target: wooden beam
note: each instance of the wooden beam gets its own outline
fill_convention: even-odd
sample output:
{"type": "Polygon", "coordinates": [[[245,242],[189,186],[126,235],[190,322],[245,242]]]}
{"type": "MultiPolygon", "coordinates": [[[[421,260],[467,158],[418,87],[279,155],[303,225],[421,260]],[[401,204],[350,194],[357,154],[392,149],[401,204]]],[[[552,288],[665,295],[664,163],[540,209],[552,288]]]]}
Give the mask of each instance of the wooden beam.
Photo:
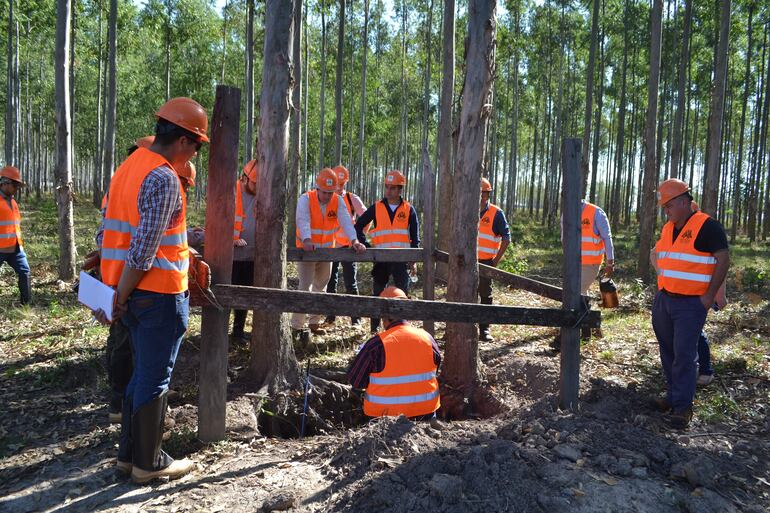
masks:
{"type": "Polygon", "coordinates": [[[600,323],[600,312],[591,310],[581,320],[581,314],[577,311],[558,309],[512,307],[496,305],[484,305],[473,303],[454,303],[417,300],[402,300],[340,294],[334,294],[229,285],[214,285],[212,289],[219,303],[226,308],[251,309],[279,312],[296,312],[312,314],[323,314],[339,316],[392,318],[467,323],[534,325],[539,326],[583,326],[598,327],[600,323]]]}
{"type": "MultiPolygon", "coordinates": [[[[478,265],[480,275],[512,287],[534,293],[547,298],[560,301],[562,300],[562,289],[558,287],[529,278],[511,273],[483,264],[478,265]]],[[[448,253],[436,249],[433,253],[436,260],[442,262],[446,263],[450,260],[448,253]]]]}
{"type": "Polygon", "coordinates": [[[306,252],[299,248],[287,248],[287,261],[325,262],[327,261],[348,262],[418,262],[423,260],[424,250],[421,248],[406,248],[402,249],[392,248],[367,248],[366,252],[358,254],[349,248],[330,248],[316,249],[311,252],[306,252]]]}
{"type": "MultiPolygon", "coordinates": [[[[563,234],[562,238],[563,252],[562,272],[563,276],[563,310],[568,311],[584,311],[588,305],[581,300],[580,288],[581,278],[581,201],[582,178],[580,170],[581,140],[576,138],[565,138],[562,142],[562,204],[563,234]]],[[[561,326],[560,385],[559,403],[561,409],[576,409],[578,405],[579,391],[580,345],[580,328],[572,326],[561,326]]]]}
{"type": "MultiPolygon", "coordinates": [[[[231,279],[233,253],[232,232],[234,223],[235,189],[236,172],[239,166],[238,157],[240,117],[240,89],[226,86],[217,86],[215,103],[211,122],[212,132],[209,158],[205,231],[206,235],[205,259],[211,268],[213,282],[229,285],[231,279]]],[[[204,306],[202,315],[198,407],[198,438],[204,442],[214,442],[224,439],[225,432],[228,348],[228,332],[229,310],[225,309],[221,311],[211,306],[204,306]]]]}

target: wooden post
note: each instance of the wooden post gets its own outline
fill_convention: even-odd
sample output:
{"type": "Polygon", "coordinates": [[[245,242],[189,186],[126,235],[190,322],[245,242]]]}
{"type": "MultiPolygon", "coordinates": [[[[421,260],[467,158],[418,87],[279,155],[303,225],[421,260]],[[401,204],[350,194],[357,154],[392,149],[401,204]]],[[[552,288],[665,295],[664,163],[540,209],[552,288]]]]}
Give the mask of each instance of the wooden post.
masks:
{"type": "MultiPolygon", "coordinates": [[[[240,89],[219,85],[216,90],[216,99],[211,123],[212,131],[209,155],[205,233],[205,260],[211,266],[212,282],[220,284],[230,284],[233,258],[232,229],[234,222],[235,183],[236,171],[239,166],[238,158],[240,115],[240,89]]],[[[229,309],[220,310],[211,306],[204,306],[202,315],[200,361],[198,417],[198,438],[204,442],[214,442],[224,439],[225,433],[228,349],[228,332],[229,309]]]]}
{"type": "MultiPolygon", "coordinates": [[[[580,217],[581,173],[580,168],[581,140],[576,138],[565,138],[562,142],[562,203],[563,235],[562,239],[563,251],[562,273],[563,277],[563,310],[580,311],[584,308],[580,293],[581,271],[581,230],[580,217]]],[[[560,380],[560,397],[559,404],[561,409],[573,409],[577,407],[579,392],[580,336],[580,327],[561,327],[560,380]]]]}
{"type": "MultiPolygon", "coordinates": [[[[423,233],[422,242],[424,255],[423,258],[423,300],[433,300],[435,297],[434,291],[435,285],[435,265],[433,251],[435,243],[434,208],[434,176],[427,148],[423,148],[423,197],[424,201],[423,210],[423,233]]],[[[423,328],[432,335],[435,333],[434,321],[430,320],[423,321],[423,328]]]]}

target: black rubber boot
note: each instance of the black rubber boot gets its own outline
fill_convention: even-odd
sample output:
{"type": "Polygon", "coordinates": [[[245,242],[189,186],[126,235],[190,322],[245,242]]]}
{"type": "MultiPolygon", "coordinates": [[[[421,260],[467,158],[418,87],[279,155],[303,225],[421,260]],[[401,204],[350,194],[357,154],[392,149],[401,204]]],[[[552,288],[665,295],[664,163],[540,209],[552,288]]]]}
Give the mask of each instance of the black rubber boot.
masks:
{"type": "Polygon", "coordinates": [[[486,342],[491,342],[494,340],[490,333],[490,330],[489,325],[479,325],[479,341],[486,342]]]}
{"type": "Polygon", "coordinates": [[[133,449],[131,407],[133,396],[123,399],[121,415],[122,418],[116,469],[124,474],[130,474],[132,469],[133,449]]]}
{"type": "Polygon", "coordinates": [[[236,338],[246,339],[244,331],[247,312],[246,310],[234,310],[232,336],[236,338]]]}
{"type": "Polygon", "coordinates": [[[29,274],[19,274],[18,277],[18,284],[20,295],[20,300],[21,304],[28,304],[31,300],[31,280],[29,274]]]}
{"type": "Polygon", "coordinates": [[[167,403],[167,391],[143,406],[132,415],[133,457],[132,480],[137,483],[142,484],[157,478],[166,477],[173,479],[181,477],[192,470],[193,464],[189,459],[175,460],[162,450],[161,446],[167,403]]]}

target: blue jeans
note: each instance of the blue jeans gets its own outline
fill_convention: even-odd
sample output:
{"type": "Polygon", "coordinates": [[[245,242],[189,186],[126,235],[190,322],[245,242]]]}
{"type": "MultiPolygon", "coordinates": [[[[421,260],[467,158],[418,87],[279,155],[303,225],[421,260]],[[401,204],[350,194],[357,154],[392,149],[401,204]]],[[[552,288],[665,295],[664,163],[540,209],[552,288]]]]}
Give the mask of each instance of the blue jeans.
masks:
{"type": "Polygon", "coordinates": [[[691,407],[694,399],[697,375],[698,351],[698,342],[708,313],[697,296],[687,297],[673,297],[659,291],[655,297],[652,313],[652,325],[659,343],[660,357],[667,384],[667,399],[675,411],[680,411],[691,407]]]}
{"type": "Polygon", "coordinates": [[[709,343],[706,334],[702,330],[698,342],[698,357],[699,375],[714,375],[714,370],[711,365],[711,359],[709,343]]]}
{"type": "Polygon", "coordinates": [[[129,329],[134,350],[134,370],[126,391],[126,398],[132,397],[132,411],[136,411],[168,389],[171,375],[182,339],[188,325],[189,311],[189,293],[171,294],[163,294],[136,289],[131,295],[128,302],[128,311],[122,319],[129,329]]]}
{"type": "Polygon", "coordinates": [[[0,253],[0,268],[3,263],[7,263],[16,272],[18,279],[18,286],[21,297],[22,303],[28,302],[30,294],[30,284],[29,280],[30,270],[26,255],[22,247],[17,245],[17,251],[10,253],[0,253]]]}
{"type": "Polygon", "coordinates": [[[357,262],[333,262],[331,270],[331,276],[326,288],[327,293],[336,293],[337,289],[339,269],[341,264],[343,271],[343,277],[347,294],[359,295],[357,280],[357,262]]]}

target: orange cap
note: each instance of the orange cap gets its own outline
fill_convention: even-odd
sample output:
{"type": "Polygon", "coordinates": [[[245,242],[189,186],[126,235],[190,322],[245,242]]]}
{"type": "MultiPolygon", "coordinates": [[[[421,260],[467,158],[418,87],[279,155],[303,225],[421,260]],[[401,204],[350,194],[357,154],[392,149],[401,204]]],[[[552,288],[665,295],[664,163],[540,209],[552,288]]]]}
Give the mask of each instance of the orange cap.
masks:
{"type": "Polygon", "coordinates": [[[349,180],[349,173],[347,169],[344,165],[340,164],[333,168],[333,170],[337,175],[340,186],[344,186],[349,180]]]}
{"type": "Polygon", "coordinates": [[[243,174],[247,176],[250,182],[256,183],[259,175],[259,171],[258,164],[256,159],[252,159],[244,166],[243,170],[243,174]]]}
{"type": "Polygon", "coordinates": [[[15,182],[21,186],[25,186],[27,185],[21,178],[21,174],[18,168],[9,165],[4,167],[0,171],[0,177],[6,178],[15,182]]]}
{"type": "Polygon", "coordinates": [[[316,185],[318,189],[324,192],[336,192],[338,185],[338,176],[332,169],[328,168],[323,168],[318,174],[316,180],[316,185]]]}
{"type": "Polygon", "coordinates": [[[200,141],[208,143],[210,139],[207,137],[208,119],[206,113],[202,106],[193,99],[185,97],[177,97],[170,100],[163,104],[155,114],[158,117],[185,129],[198,136],[200,141]]]}
{"type": "Polygon", "coordinates": [[[401,289],[394,286],[391,286],[386,288],[380,293],[379,297],[387,298],[400,299],[408,299],[406,294],[401,289]]]}
{"type": "Polygon", "coordinates": [[[182,168],[178,173],[179,177],[190,187],[195,187],[196,168],[192,162],[188,161],[182,168]]]}
{"type": "Polygon", "coordinates": [[[151,147],[155,140],[155,136],[153,135],[149,135],[151,136],[146,136],[138,139],[136,140],[135,145],[140,148],[144,148],[147,149],[151,147]]]}
{"type": "Polygon", "coordinates": [[[668,179],[661,183],[657,192],[658,205],[662,206],[671,200],[690,191],[690,187],[683,181],[678,179],[668,179]]]}
{"type": "Polygon", "coordinates": [[[406,183],[406,179],[402,172],[398,170],[395,170],[388,172],[385,178],[385,184],[388,185],[405,186],[406,183]]]}
{"type": "Polygon", "coordinates": [[[492,188],[491,183],[487,179],[482,177],[481,180],[481,191],[484,192],[491,192],[492,188]]]}

